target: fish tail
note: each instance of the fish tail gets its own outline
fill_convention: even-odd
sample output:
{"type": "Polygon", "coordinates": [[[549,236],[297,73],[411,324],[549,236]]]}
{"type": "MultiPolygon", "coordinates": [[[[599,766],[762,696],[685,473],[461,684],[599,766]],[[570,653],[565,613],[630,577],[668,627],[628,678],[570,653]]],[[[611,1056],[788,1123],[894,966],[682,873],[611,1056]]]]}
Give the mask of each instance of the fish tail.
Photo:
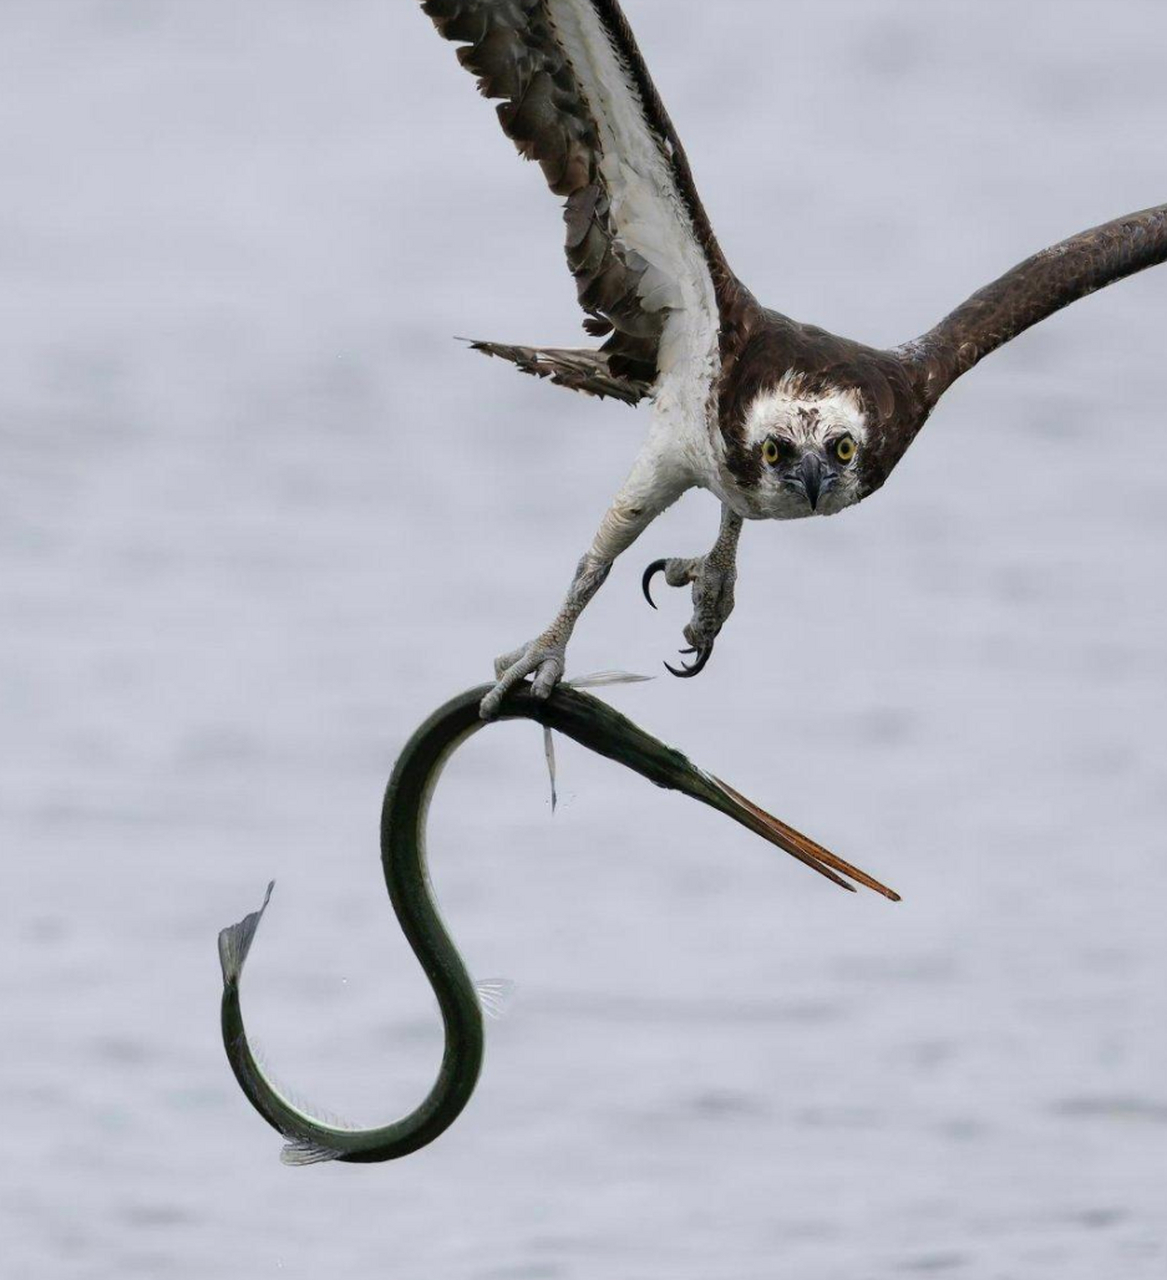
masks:
{"type": "Polygon", "coordinates": [[[264,900],[258,911],[250,913],[239,922],[221,930],[218,939],[218,947],[224,985],[230,988],[237,987],[244,964],[263,915],[268,905],[274,886],[274,880],[268,884],[264,900]]]}

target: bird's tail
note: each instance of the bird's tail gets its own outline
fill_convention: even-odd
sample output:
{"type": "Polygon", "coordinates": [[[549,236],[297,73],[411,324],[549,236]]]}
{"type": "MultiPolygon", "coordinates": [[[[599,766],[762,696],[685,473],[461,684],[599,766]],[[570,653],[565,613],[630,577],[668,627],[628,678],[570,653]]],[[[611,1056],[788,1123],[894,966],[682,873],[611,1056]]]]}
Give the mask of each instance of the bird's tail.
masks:
{"type": "Polygon", "coordinates": [[[550,380],[557,385],[593,396],[615,398],[634,406],[650,394],[650,385],[644,381],[614,374],[610,366],[608,354],[602,350],[539,348],[519,346],[465,339],[474,350],[510,361],[525,373],[550,380]]]}

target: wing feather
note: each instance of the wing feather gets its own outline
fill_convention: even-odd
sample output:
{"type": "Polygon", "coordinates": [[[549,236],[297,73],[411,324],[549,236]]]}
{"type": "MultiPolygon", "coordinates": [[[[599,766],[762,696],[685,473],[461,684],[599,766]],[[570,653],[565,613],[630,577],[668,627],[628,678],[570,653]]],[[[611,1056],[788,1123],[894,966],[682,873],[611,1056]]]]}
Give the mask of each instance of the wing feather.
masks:
{"type": "Polygon", "coordinates": [[[552,191],[565,198],[566,253],[589,334],[609,337],[601,352],[607,376],[642,388],[680,379],[695,385],[675,388],[678,396],[698,393],[703,406],[716,377],[721,303],[735,287],[694,186],[687,160],[617,0],[423,0],[422,6],[444,37],[462,44],[457,57],[476,77],[485,96],[500,99],[499,121],[522,155],[539,163],[552,191]]]}

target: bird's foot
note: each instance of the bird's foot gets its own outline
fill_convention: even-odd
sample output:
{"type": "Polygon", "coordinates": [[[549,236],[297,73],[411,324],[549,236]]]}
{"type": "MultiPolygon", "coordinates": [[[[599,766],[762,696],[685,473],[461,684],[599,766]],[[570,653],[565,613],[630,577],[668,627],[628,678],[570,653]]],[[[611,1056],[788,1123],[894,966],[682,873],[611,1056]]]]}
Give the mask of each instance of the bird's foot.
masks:
{"type": "Polygon", "coordinates": [[[564,675],[566,640],[557,639],[552,633],[545,633],[535,640],[516,650],[500,656],[495,662],[496,686],[483,698],[480,708],[481,718],[489,720],[497,715],[502,701],[511,688],[530,675],[534,675],[532,693],[536,698],[548,698],[564,675]]]}
{"type": "Polygon", "coordinates": [[[677,558],[658,560],[649,565],[643,576],[642,589],[649,604],[656,608],[651,593],[651,583],[656,574],[663,572],[667,586],[679,587],[692,583],[693,617],[682,633],[690,648],[681,651],[683,657],[693,656],[692,663],[678,668],[664,664],[672,674],[684,678],[695,676],[703,670],[712,653],[716,638],[733,609],[736,568],[731,559],[728,564],[716,564],[710,556],[689,559],[677,558]]]}

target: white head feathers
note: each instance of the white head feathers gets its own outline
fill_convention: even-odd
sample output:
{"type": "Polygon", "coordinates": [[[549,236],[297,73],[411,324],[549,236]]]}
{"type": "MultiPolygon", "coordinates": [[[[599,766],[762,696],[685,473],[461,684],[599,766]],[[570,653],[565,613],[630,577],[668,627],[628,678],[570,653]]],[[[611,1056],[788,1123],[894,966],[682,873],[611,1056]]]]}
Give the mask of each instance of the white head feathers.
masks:
{"type": "Polygon", "coordinates": [[[861,495],[858,465],[869,432],[862,400],[857,390],[812,381],[803,375],[788,372],[770,389],[758,395],[749,406],[744,419],[744,447],[758,456],[757,483],[736,488],[734,507],[748,517],[784,519],[833,514],[855,503],[861,495]]]}
{"type": "Polygon", "coordinates": [[[867,436],[866,420],[860,396],[852,389],[833,386],[816,393],[802,374],[787,372],[771,390],[761,394],[751,404],[745,419],[746,446],[757,446],[769,436],[776,435],[799,446],[822,445],[829,439],[841,434],[850,434],[860,447],[867,436]]]}

